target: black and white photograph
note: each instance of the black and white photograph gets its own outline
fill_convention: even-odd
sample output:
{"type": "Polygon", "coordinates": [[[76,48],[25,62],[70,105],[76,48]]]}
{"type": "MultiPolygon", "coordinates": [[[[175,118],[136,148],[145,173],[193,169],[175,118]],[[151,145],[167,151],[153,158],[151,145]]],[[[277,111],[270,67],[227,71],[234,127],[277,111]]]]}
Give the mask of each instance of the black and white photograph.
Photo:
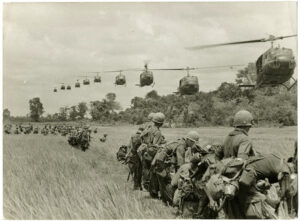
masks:
{"type": "Polygon", "coordinates": [[[92,220],[195,219],[298,219],[298,155],[297,151],[298,121],[298,67],[298,1],[237,1],[205,2],[201,1],[153,2],[33,2],[6,1],[2,3],[2,144],[2,169],[3,219],[14,220],[92,220]]]}

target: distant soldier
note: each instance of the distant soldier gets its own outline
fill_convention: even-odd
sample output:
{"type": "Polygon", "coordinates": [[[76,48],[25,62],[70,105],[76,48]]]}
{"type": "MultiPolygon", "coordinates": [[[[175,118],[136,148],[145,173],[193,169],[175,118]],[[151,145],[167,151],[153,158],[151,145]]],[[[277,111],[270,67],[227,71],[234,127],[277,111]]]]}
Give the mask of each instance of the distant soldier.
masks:
{"type": "Polygon", "coordinates": [[[98,132],[96,127],[93,132],[96,134],[98,132]]]}
{"type": "Polygon", "coordinates": [[[256,154],[256,151],[254,150],[252,142],[248,136],[248,133],[253,124],[253,117],[251,113],[245,110],[241,110],[235,114],[233,123],[235,128],[226,138],[223,145],[224,149],[224,158],[236,157],[240,158],[245,159],[256,154]]]}
{"type": "Polygon", "coordinates": [[[149,190],[151,196],[156,197],[158,197],[157,189],[158,183],[150,184],[154,186],[153,187],[149,188],[150,182],[150,173],[151,163],[159,147],[162,143],[164,140],[164,138],[161,133],[160,128],[163,124],[165,119],[165,115],[164,114],[159,112],[155,114],[152,120],[154,124],[146,129],[141,133],[141,140],[142,144],[139,148],[138,150],[138,154],[142,162],[142,168],[143,172],[142,173],[142,177],[143,185],[145,189],[149,190]]]}
{"type": "Polygon", "coordinates": [[[79,143],[81,150],[85,152],[89,147],[90,137],[88,128],[89,130],[89,127],[87,126],[85,126],[83,130],[80,133],[78,139],[79,137],[79,143]]]}
{"type": "Polygon", "coordinates": [[[19,128],[17,126],[14,131],[14,134],[20,134],[19,128]]]}
{"type": "Polygon", "coordinates": [[[107,136],[107,134],[103,134],[103,137],[98,139],[101,141],[102,142],[106,142],[107,136]]]}
{"type": "Polygon", "coordinates": [[[33,134],[38,134],[39,132],[39,131],[38,127],[35,127],[33,131],[33,134]]]}
{"type": "Polygon", "coordinates": [[[12,125],[8,124],[7,123],[4,127],[4,132],[7,134],[11,134],[11,131],[12,125]]]}

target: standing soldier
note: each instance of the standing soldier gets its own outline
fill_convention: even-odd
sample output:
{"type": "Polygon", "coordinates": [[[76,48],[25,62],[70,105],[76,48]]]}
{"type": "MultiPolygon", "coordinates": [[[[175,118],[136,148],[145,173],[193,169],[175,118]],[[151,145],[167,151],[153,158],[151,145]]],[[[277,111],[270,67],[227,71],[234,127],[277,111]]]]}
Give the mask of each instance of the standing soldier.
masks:
{"type": "Polygon", "coordinates": [[[241,110],[236,113],[234,117],[234,125],[235,129],[231,132],[229,134],[226,138],[224,142],[224,158],[236,157],[244,159],[247,159],[248,157],[256,155],[256,151],[254,150],[252,142],[248,136],[248,133],[253,124],[253,117],[251,113],[245,110],[241,110]]]}
{"type": "MultiPolygon", "coordinates": [[[[153,115],[152,121],[154,124],[143,131],[141,135],[141,140],[142,144],[139,148],[138,150],[138,154],[142,162],[142,177],[143,187],[148,190],[153,197],[158,197],[158,195],[157,191],[152,192],[149,187],[150,183],[150,173],[151,163],[154,157],[159,146],[164,140],[164,139],[161,133],[160,128],[163,124],[165,119],[165,115],[160,112],[153,115]]],[[[157,184],[152,184],[154,185],[153,189],[157,189],[158,184],[156,183],[157,184]]]]}

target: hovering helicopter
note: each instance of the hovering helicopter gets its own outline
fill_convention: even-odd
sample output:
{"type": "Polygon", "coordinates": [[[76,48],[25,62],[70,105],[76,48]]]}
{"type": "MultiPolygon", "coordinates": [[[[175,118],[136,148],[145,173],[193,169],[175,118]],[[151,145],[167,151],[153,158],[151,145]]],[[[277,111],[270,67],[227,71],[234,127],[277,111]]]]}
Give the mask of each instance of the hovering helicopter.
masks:
{"type": "Polygon", "coordinates": [[[147,86],[153,85],[151,86],[153,87],[155,83],[154,82],[153,72],[151,72],[148,68],[148,63],[145,63],[144,67],[145,67],[144,71],[140,74],[140,83],[135,85],[142,87],[147,86]]]}
{"type": "Polygon", "coordinates": [[[77,81],[75,84],[75,88],[80,88],[80,84],[78,80],[77,81]]]}
{"type": "Polygon", "coordinates": [[[242,41],[225,43],[206,45],[191,47],[186,49],[193,50],[197,50],[228,45],[244,44],[253,43],[266,42],[271,41],[271,48],[266,51],[261,55],[260,55],[255,64],[256,68],[256,80],[255,84],[251,77],[247,76],[247,78],[250,84],[239,85],[242,87],[253,87],[258,88],[266,86],[272,86],[283,85],[289,90],[295,85],[297,81],[292,77],[296,64],[292,49],[281,47],[273,47],[274,41],[292,37],[296,37],[297,35],[280,36],[276,37],[270,34],[269,38],[258,39],[254,40],[242,41]],[[293,83],[290,87],[285,84],[289,79],[293,79],[293,83]]]}
{"type": "Polygon", "coordinates": [[[198,77],[196,76],[190,76],[189,73],[190,69],[191,68],[187,67],[187,76],[184,76],[181,80],[180,78],[179,84],[178,91],[180,95],[191,95],[197,93],[199,90],[199,86],[198,77]]]}
{"type": "Polygon", "coordinates": [[[59,89],[64,90],[65,90],[65,86],[62,82],[61,88],[59,89]]]}
{"type": "Polygon", "coordinates": [[[98,75],[98,73],[97,71],[97,76],[94,77],[94,83],[101,83],[101,76],[98,75]]]}
{"type": "Polygon", "coordinates": [[[122,85],[126,86],[126,78],[124,74],[121,73],[125,70],[115,70],[113,71],[103,71],[103,73],[110,73],[119,72],[119,73],[115,78],[115,83],[113,84],[118,85],[122,85]]]}
{"type": "Polygon", "coordinates": [[[85,79],[83,81],[83,85],[89,85],[90,84],[90,80],[86,77],[88,76],[78,76],[80,77],[84,77],[85,79]]]}
{"type": "Polygon", "coordinates": [[[209,69],[224,68],[228,68],[233,69],[234,67],[243,66],[245,65],[233,65],[227,66],[229,65],[225,66],[210,66],[206,67],[188,68],[190,67],[185,68],[167,69],[160,69],[163,70],[170,70],[172,71],[183,70],[187,71],[187,75],[180,79],[179,84],[178,91],[173,93],[183,95],[192,95],[198,92],[199,92],[199,84],[198,77],[196,76],[191,76],[189,72],[189,71],[194,70],[209,69]]]}
{"type": "Polygon", "coordinates": [[[122,71],[120,71],[120,72],[115,78],[115,85],[122,85],[126,86],[126,79],[125,75],[122,74],[122,71]]]}

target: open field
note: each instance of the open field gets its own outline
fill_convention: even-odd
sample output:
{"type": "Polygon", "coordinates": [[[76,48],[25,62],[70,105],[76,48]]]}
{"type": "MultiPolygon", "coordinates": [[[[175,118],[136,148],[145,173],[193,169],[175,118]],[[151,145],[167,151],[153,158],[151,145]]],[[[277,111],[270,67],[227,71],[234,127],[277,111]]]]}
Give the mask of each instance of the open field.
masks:
{"type": "MultiPolygon", "coordinates": [[[[176,218],[174,208],[165,206],[161,201],[152,199],[145,192],[133,191],[131,182],[126,182],[128,173],[127,168],[116,160],[116,152],[120,145],[128,143],[129,137],[136,129],[136,127],[103,127],[98,129],[98,134],[92,134],[93,138],[90,149],[86,152],[75,149],[68,145],[66,137],[49,135],[48,136],[29,134],[31,135],[4,135],[3,155],[4,167],[3,176],[4,218],[9,219],[168,219],[176,218]],[[106,143],[101,143],[98,138],[107,132],[108,136],[106,143]]],[[[285,128],[255,128],[250,131],[250,135],[257,150],[263,153],[276,153],[285,158],[293,154],[293,145],[297,135],[297,127],[289,127],[285,128]]],[[[221,142],[231,128],[198,128],[203,143],[212,142],[221,142]]],[[[171,129],[163,128],[162,131],[168,141],[186,134],[191,129],[171,129]]]]}

